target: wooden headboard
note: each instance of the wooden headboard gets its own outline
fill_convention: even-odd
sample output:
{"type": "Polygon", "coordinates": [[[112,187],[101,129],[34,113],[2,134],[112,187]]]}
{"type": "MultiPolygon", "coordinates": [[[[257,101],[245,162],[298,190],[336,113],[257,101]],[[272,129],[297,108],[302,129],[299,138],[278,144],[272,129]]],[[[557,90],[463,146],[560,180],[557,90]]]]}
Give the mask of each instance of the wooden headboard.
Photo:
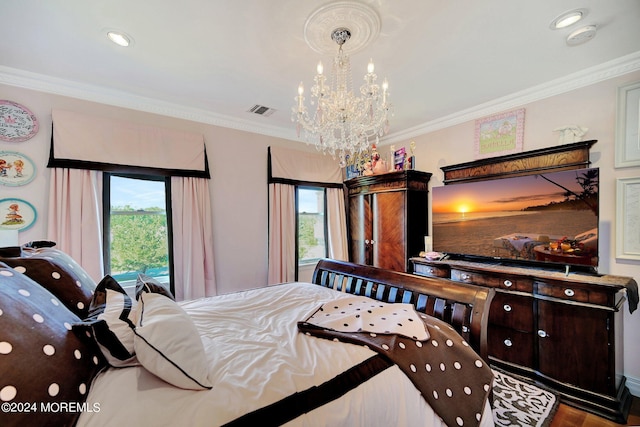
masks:
{"type": "Polygon", "coordinates": [[[391,303],[412,303],[418,312],[422,312],[442,320],[452,325],[483,359],[487,361],[487,327],[490,303],[495,293],[494,289],[475,286],[440,278],[424,277],[340,261],[324,259],[317,264],[312,280],[314,284],[357,295],[365,296],[378,300],[391,303]]]}

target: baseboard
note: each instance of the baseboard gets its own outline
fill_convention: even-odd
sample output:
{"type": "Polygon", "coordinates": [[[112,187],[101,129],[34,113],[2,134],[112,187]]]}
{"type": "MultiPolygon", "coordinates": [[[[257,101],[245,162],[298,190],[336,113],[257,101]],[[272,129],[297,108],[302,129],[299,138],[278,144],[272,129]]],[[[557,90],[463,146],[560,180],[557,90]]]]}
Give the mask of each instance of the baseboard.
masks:
{"type": "Polygon", "coordinates": [[[629,389],[630,393],[634,396],[640,398],[640,378],[636,378],[627,376],[626,379],[626,384],[629,389]]]}

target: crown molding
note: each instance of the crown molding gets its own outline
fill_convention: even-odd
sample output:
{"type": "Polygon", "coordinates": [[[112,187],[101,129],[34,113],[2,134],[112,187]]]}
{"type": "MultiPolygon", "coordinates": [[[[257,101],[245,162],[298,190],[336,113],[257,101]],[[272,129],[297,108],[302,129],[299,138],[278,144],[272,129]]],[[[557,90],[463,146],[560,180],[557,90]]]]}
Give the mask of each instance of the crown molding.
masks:
{"type": "Polygon", "coordinates": [[[151,98],[134,95],[123,91],[113,90],[99,86],[86,84],[17,69],[0,65],[0,84],[12,86],[94,102],[119,107],[202,123],[280,138],[291,139],[295,137],[293,130],[285,129],[275,126],[270,126],[219,114],[204,110],[151,98]]]}
{"type": "MultiPolygon", "coordinates": [[[[177,118],[295,141],[300,141],[296,136],[294,130],[252,122],[210,112],[205,110],[134,95],[121,91],[111,90],[100,86],[84,84],[3,66],[0,66],[0,84],[18,87],[125,108],[177,118]]],[[[508,95],[411,128],[389,134],[382,139],[383,144],[390,144],[407,140],[415,137],[520,106],[587,86],[625,74],[640,70],[640,50],[633,53],[531,88],[508,95]]]]}
{"type": "Polygon", "coordinates": [[[425,123],[418,126],[389,134],[384,139],[384,143],[398,143],[422,135],[500,112],[519,107],[526,104],[558,95],[632,72],[640,70],[640,50],[633,53],[593,67],[499,98],[425,123]]]}

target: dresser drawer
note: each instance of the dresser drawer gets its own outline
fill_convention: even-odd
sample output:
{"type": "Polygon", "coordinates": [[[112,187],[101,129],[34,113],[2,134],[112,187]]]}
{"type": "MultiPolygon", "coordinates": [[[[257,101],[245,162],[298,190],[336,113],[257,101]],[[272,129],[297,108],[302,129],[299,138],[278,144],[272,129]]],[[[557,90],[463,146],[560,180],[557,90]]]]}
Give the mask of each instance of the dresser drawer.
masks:
{"type": "Polygon", "coordinates": [[[417,263],[414,263],[414,274],[431,277],[435,277],[450,278],[450,268],[445,265],[441,266],[437,265],[429,265],[417,263]]]}
{"type": "Polygon", "coordinates": [[[533,347],[534,343],[533,334],[517,331],[505,327],[491,326],[488,332],[488,339],[489,355],[497,359],[527,367],[533,367],[533,347]]]}
{"type": "Polygon", "coordinates": [[[567,282],[565,283],[555,285],[537,281],[535,282],[536,292],[538,295],[553,297],[569,301],[574,301],[594,304],[606,306],[610,306],[612,302],[610,297],[610,293],[593,289],[588,290],[583,288],[572,286],[572,284],[567,282]]]}
{"type": "Polygon", "coordinates": [[[490,307],[489,320],[490,325],[502,326],[524,332],[533,332],[534,328],[533,301],[532,297],[514,295],[497,291],[495,295],[490,307]]]}
{"type": "Polygon", "coordinates": [[[451,279],[462,282],[508,290],[515,290],[529,293],[533,292],[533,282],[531,279],[524,277],[490,274],[451,268],[451,279]]]}

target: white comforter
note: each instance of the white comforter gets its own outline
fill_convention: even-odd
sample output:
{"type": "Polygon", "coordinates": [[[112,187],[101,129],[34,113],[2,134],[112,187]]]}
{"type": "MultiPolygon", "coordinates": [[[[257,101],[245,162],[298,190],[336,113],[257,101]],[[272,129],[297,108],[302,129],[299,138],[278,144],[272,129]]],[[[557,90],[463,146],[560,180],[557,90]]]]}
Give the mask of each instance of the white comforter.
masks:
{"type": "MultiPolygon", "coordinates": [[[[210,363],[209,377],[213,384],[212,390],[193,391],[176,388],[159,379],[141,367],[109,369],[96,378],[88,396],[89,407],[99,407],[99,411],[82,413],[77,425],[83,427],[118,426],[219,426],[247,413],[275,402],[297,391],[301,391],[330,379],[358,363],[372,356],[374,352],[363,347],[311,337],[298,332],[297,322],[306,318],[322,304],[333,299],[349,296],[314,284],[293,283],[181,303],[182,307],[191,315],[201,335],[210,363]]],[[[295,419],[288,426],[439,426],[443,423],[427,404],[407,377],[395,366],[384,371],[339,399],[295,419]]],[[[491,411],[487,402],[482,425],[493,426],[491,411]]]]}

